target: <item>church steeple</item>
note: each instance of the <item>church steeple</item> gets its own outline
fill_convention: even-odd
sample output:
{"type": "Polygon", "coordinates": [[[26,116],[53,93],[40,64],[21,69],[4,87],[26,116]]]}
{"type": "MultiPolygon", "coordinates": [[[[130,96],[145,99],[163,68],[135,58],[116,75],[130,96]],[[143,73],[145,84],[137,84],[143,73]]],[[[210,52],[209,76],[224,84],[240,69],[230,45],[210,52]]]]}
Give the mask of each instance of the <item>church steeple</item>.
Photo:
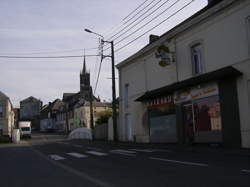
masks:
{"type": "Polygon", "coordinates": [[[90,83],[90,73],[88,73],[86,69],[87,69],[86,64],[86,59],[84,55],[83,64],[83,68],[80,74],[80,92],[84,99],[89,100],[90,86],[91,88],[90,83]]]}
{"type": "Polygon", "coordinates": [[[84,57],[83,66],[82,73],[86,73],[86,59],[84,54],[84,57]]]}

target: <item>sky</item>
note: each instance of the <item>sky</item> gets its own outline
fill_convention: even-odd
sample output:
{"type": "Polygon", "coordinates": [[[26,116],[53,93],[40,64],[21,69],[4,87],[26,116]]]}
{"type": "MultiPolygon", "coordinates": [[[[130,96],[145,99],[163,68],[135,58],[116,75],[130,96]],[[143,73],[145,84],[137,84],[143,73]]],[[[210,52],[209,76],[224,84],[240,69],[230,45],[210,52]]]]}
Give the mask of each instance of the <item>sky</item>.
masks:
{"type": "MultiPolygon", "coordinates": [[[[99,38],[96,35],[85,32],[84,29],[87,28],[104,36],[106,40],[114,40],[115,46],[115,50],[126,45],[128,43],[149,30],[159,23],[166,19],[162,24],[141,37],[119,51],[115,52],[115,64],[118,64],[148,44],[148,38],[150,34],[161,35],[180,23],[207,5],[207,0],[146,0],[104,0],[13,0],[0,0],[0,56],[6,55],[11,56],[60,56],[83,55],[85,50],[85,55],[97,55],[99,38]],[[133,11],[138,7],[137,11],[133,11]]],[[[0,91],[8,95],[15,108],[19,106],[19,102],[29,96],[33,96],[42,100],[44,104],[52,101],[58,98],[62,98],[63,93],[75,93],[80,90],[79,81],[79,75],[82,68],[83,58],[29,59],[14,59],[0,58],[0,91]]],[[[111,101],[112,96],[111,87],[111,63],[109,58],[105,58],[102,63],[100,76],[95,95],[100,97],[102,100],[111,101]]],[[[94,90],[96,82],[100,61],[100,57],[91,56],[86,58],[87,68],[91,75],[91,84],[94,90]]],[[[118,79],[116,79],[117,83],[116,86],[118,95],[118,79]]],[[[109,49],[103,53],[109,55],[109,49]]],[[[116,70],[116,77],[118,78],[118,73],[116,70]]]]}

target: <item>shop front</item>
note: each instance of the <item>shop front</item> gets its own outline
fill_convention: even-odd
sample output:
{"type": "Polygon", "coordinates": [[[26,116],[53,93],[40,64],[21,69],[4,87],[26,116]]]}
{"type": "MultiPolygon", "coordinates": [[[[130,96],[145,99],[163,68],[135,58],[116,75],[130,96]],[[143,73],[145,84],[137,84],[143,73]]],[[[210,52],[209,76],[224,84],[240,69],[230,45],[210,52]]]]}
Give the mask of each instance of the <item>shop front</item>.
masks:
{"type": "Polygon", "coordinates": [[[184,137],[185,143],[189,143],[193,142],[198,143],[222,143],[222,127],[220,107],[219,92],[217,83],[212,83],[202,84],[181,90],[175,91],[174,98],[175,104],[180,106],[182,111],[182,126],[184,137]]]}
{"type": "Polygon", "coordinates": [[[151,142],[177,142],[180,144],[193,143],[220,143],[227,147],[241,147],[241,137],[238,96],[237,85],[237,78],[243,74],[231,66],[229,66],[224,68],[197,76],[159,88],[148,92],[136,99],[136,101],[143,102],[148,102],[150,137],[151,142]],[[173,102],[163,103],[159,104],[160,98],[172,94],[173,102]]]}
{"type": "Polygon", "coordinates": [[[176,120],[175,107],[173,98],[172,94],[167,96],[163,96],[152,99],[147,101],[148,113],[148,122],[149,130],[150,142],[157,143],[173,143],[177,142],[177,137],[176,120]]]}

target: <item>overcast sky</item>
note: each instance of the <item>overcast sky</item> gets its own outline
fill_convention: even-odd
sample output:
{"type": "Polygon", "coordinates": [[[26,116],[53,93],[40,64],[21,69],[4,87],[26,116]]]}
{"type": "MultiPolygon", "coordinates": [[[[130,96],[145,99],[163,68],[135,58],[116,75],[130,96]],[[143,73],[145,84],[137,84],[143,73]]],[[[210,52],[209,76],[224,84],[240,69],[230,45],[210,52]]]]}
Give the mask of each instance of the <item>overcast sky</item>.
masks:
{"type": "MultiPolygon", "coordinates": [[[[84,48],[93,48],[98,47],[98,39],[95,35],[84,32],[84,28],[90,29],[105,36],[107,39],[125,27],[129,28],[129,24],[141,15],[141,17],[138,21],[154,10],[161,6],[158,10],[139,23],[135,22],[131,26],[136,25],[131,30],[114,41],[116,43],[168,8],[166,12],[140,30],[121,42],[115,46],[115,50],[123,46],[165,19],[193,0],[153,0],[149,0],[140,8],[129,17],[123,20],[132,11],[146,0],[40,0],[0,0],[0,55],[19,56],[51,56],[82,55],[84,48]],[[138,12],[147,6],[146,10],[138,12]]],[[[44,104],[57,98],[61,98],[64,92],[79,92],[79,74],[82,67],[83,58],[51,59],[12,59],[0,58],[0,90],[9,96],[14,106],[18,107],[20,101],[31,95],[42,100],[44,104]]],[[[207,0],[194,0],[192,3],[162,24],[158,27],[115,54],[115,64],[119,63],[143,47],[148,43],[148,38],[149,34],[161,35],[193,14],[207,5],[207,0]]],[[[112,99],[111,86],[111,65],[109,59],[103,61],[100,78],[95,95],[107,100],[112,99]]],[[[91,74],[91,83],[94,87],[100,60],[95,57],[87,57],[87,67],[91,74]]],[[[91,54],[97,54],[97,49],[86,50],[86,55],[91,54]]]]}

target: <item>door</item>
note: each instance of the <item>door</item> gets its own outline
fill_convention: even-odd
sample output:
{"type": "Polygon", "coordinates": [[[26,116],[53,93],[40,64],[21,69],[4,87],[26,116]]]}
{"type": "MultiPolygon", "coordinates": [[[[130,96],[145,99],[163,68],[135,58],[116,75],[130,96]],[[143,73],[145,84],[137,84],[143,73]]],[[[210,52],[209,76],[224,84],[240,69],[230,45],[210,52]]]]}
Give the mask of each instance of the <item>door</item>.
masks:
{"type": "Polygon", "coordinates": [[[190,144],[191,143],[194,141],[195,125],[194,115],[193,104],[191,103],[189,104],[187,104],[183,105],[183,120],[184,128],[185,138],[185,142],[190,144]]]}
{"type": "Polygon", "coordinates": [[[125,129],[126,137],[127,141],[132,141],[133,140],[132,133],[132,119],[131,114],[126,114],[125,116],[125,120],[126,126],[125,127],[126,131],[125,129]]]}

